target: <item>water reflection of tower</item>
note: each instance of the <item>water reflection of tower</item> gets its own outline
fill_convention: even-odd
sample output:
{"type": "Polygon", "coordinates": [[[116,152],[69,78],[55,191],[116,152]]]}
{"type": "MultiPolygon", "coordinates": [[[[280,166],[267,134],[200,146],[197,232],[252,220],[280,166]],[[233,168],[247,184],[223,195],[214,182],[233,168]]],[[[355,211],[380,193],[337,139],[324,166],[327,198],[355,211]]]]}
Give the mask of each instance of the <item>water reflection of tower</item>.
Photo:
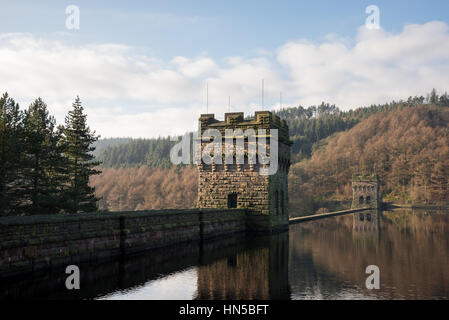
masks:
{"type": "Polygon", "coordinates": [[[289,299],[290,293],[288,282],[288,262],[289,246],[288,233],[282,233],[266,237],[262,237],[250,240],[250,246],[242,250],[235,252],[213,262],[198,267],[197,276],[197,299],[289,299]]]}
{"type": "Polygon", "coordinates": [[[380,221],[381,211],[373,209],[373,210],[358,212],[353,214],[353,229],[354,231],[377,232],[380,228],[380,221]]]}
{"type": "Polygon", "coordinates": [[[380,242],[381,230],[380,224],[382,211],[378,209],[372,209],[374,210],[365,211],[361,212],[353,213],[353,237],[357,239],[375,239],[377,243],[379,240],[380,242]]]}

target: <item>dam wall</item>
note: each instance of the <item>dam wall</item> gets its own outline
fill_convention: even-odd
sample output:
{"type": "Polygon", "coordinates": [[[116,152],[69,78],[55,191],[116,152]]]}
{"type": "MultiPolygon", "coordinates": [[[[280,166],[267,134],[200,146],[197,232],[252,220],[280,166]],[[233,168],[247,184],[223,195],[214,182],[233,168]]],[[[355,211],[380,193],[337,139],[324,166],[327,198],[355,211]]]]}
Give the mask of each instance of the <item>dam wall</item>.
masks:
{"type": "Polygon", "coordinates": [[[252,213],[250,221],[247,217],[249,212],[244,209],[194,209],[190,210],[164,210],[121,212],[23,216],[0,217],[0,278],[34,271],[43,269],[89,261],[107,260],[125,254],[130,254],[150,249],[159,248],[187,242],[201,242],[206,239],[219,237],[252,229],[248,226],[257,219],[252,213]]]}

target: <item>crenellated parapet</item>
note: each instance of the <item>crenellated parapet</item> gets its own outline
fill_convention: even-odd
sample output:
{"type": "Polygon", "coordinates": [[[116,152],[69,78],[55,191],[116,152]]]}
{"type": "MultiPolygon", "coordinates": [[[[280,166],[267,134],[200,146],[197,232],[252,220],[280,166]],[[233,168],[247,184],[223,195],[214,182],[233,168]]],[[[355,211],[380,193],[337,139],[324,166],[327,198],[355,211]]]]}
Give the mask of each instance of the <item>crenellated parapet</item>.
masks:
{"type": "Polygon", "coordinates": [[[279,142],[290,146],[292,143],[289,139],[289,130],[286,121],[278,116],[269,111],[256,111],[255,116],[251,119],[244,119],[244,112],[225,113],[225,121],[220,121],[216,119],[214,114],[202,114],[199,119],[200,131],[201,135],[208,129],[218,129],[222,135],[225,136],[225,129],[240,129],[245,132],[248,129],[254,129],[257,134],[258,129],[278,129],[279,142]]]}

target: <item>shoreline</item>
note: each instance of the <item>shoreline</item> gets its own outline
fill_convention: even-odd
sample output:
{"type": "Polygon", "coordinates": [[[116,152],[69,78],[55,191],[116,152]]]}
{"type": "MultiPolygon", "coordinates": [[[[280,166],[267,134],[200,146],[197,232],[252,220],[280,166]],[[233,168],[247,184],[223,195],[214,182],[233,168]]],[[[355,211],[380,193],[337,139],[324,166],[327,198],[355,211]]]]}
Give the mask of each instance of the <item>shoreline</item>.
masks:
{"type": "Polygon", "coordinates": [[[429,210],[449,210],[449,205],[436,205],[416,204],[407,204],[387,203],[383,203],[383,209],[407,209],[416,210],[420,209],[429,210]]]}

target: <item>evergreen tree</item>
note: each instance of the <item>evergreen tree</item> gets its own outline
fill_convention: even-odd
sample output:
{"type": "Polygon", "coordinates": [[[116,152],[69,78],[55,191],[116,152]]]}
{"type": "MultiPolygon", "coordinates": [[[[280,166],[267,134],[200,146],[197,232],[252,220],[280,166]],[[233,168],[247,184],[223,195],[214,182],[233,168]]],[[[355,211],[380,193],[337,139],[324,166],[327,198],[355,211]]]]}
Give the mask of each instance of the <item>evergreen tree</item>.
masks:
{"type": "Polygon", "coordinates": [[[0,99],[0,215],[17,214],[17,210],[21,203],[20,172],[22,159],[21,155],[23,143],[23,114],[19,109],[19,105],[5,93],[0,99]]]}
{"type": "Polygon", "coordinates": [[[101,163],[95,161],[92,152],[96,149],[93,145],[100,137],[95,135],[95,131],[91,131],[87,124],[87,117],[83,112],[83,107],[78,96],[72,105],[72,109],[65,118],[65,126],[61,126],[61,130],[63,134],[65,149],[65,154],[67,161],[66,172],[69,183],[64,193],[65,199],[65,207],[67,211],[73,213],[94,211],[97,210],[97,204],[98,198],[95,197],[95,189],[89,185],[89,180],[90,176],[101,173],[94,168],[101,163]]]}
{"type": "Polygon", "coordinates": [[[446,91],[444,94],[440,96],[439,103],[439,105],[446,107],[448,107],[449,105],[449,97],[446,91]]]}
{"type": "Polygon", "coordinates": [[[23,200],[27,203],[25,211],[31,214],[48,214],[61,212],[62,207],[61,192],[65,181],[63,170],[65,166],[65,160],[62,154],[63,149],[60,143],[61,133],[55,129],[55,118],[49,115],[46,104],[39,98],[33,102],[25,113],[24,120],[24,156],[22,168],[23,172],[24,194],[23,200]]]}
{"type": "Polygon", "coordinates": [[[431,93],[430,94],[429,102],[434,105],[438,105],[439,99],[438,95],[437,94],[436,89],[432,89],[431,93]]]}

